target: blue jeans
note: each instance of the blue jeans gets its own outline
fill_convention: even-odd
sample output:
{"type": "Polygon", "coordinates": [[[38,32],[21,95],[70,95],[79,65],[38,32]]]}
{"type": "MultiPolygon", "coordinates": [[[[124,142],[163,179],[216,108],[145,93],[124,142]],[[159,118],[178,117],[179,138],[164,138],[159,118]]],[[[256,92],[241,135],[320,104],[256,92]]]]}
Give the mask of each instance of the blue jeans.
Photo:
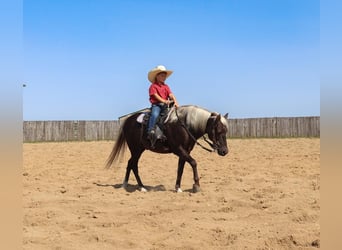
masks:
{"type": "Polygon", "coordinates": [[[162,109],[161,105],[157,104],[152,104],[151,111],[151,113],[148,125],[148,130],[147,130],[148,132],[152,130],[154,128],[158,118],[162,110],[162,109]]]}

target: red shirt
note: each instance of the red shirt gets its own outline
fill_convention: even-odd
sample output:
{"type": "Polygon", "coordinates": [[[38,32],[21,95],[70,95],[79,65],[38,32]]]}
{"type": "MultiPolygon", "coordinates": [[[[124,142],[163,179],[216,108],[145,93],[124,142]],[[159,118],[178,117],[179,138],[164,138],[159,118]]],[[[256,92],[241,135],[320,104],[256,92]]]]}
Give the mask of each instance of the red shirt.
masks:
{"type": "Polygon", "coordinates": [[[151,85],[149,88],[149,94],[150,98],[149,98],[151,103],[154,104],[159,103],[159,102],[154,96],[154,94],[157,94],[162,98],[166,100],[172,92],[167,84],[161,84],[156,82],[152,84],[151,85]]]}

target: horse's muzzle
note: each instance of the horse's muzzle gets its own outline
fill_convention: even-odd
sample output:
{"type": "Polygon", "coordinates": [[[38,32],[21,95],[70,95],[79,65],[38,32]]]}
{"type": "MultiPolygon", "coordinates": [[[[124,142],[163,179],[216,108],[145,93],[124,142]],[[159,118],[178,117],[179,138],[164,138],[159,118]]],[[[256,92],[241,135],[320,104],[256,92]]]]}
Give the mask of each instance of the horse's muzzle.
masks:
{"type": "Polygon", "coordinates": [[[224,156],[227,155],[229,151],[228,148],[219,148],[218,150],[217,148],[217,152],[220,156],[224,156]]]}

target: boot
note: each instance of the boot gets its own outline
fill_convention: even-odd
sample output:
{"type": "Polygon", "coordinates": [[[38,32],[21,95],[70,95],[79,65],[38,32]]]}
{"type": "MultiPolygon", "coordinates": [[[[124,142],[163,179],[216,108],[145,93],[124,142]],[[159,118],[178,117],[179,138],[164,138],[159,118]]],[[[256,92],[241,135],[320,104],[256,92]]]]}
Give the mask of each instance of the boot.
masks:
{"type": "Polygon", "coordinates": [[[157,138],[155,132],[154,128],[153,130],[152,128],[148,133],[147,138],[150,140],[151,144],[151,148],[154,148],[155,146],[155,145],[157,138]]]}
{"type": "Polygon", "coordinates": [[[167,139],[165,135],[163,133],[159,126],[156,126],[155,131],[155,136],[157,140],[166,141],[167,139]]]}

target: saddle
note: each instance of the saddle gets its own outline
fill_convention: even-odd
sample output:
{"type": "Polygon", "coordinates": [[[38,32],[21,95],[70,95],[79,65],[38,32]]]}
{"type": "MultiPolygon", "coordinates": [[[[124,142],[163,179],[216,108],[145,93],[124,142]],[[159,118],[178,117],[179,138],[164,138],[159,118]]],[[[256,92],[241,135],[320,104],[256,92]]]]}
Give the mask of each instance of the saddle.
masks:
{"type": "MultiPolygon", "coordinates": [[[[164,133],[165,125],[165,120],[170,112],[171,108],[165,107],[161,112],[159,116],[155,125],[155,133],[154,138],[151,138],[151,143],[153,148],[155,143],[155,142],[159,140],[163,141],[167,141],[167,138],[164,133]]],[[[137,122],[141,124],[143,128],[144,133],[143,133],[146,137],[146,134],[147,128],[151,113],[151,109],[150,109],[146,112],[144,112],[140,114],[137,118],[137,122]]]]}

